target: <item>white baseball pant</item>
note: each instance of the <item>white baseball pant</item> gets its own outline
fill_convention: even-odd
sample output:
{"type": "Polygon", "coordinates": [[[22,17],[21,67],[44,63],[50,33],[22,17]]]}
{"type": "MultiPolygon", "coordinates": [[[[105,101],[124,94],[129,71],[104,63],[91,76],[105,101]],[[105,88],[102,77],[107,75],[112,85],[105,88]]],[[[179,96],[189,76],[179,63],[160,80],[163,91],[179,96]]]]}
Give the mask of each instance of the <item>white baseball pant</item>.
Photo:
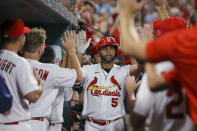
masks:
{"type": "Polygon", "coordinates": [[[104,126],[99,125],[92,122],[90,122],[87,120],[86,119],[85,127],[85,131],[125,131],[124,125],[123,118],[120,119],[115,121],[110,122],[112,123],[107,124],[104,126]]]}
{"type": "Polygon", "coordinates": [[[30,120],[29,122],[32,128],[32,131],[47,131],[48,127],[49,124],[47,119],[46,118],[42,121],[38,120],[30,120]]]}
{"type": "Polygon", "coordinates": [[[9,124],[11,125],[0,124],[0,131],[32,131],[32,130],[31,126],[28,121],[21,121],[23,122],[19,122],[18,124],[9,124]]]}
{"type": "Polygon", "coordinates": [[[48,131],[61,131],[62,127],[62,123],[56,123],[58,124],[50,125],[48,127],[48,131]]]}

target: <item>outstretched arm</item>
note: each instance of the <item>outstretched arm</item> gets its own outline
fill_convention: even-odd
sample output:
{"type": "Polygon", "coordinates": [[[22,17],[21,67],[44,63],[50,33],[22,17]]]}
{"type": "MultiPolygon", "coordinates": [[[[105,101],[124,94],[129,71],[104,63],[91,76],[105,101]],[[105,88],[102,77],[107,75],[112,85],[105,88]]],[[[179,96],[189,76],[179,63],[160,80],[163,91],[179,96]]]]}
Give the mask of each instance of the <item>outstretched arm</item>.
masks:
{"type": "Polygon", "coordinates": [[[67,51],[63,50],[62,51],[64,55],[62,60],[60,64],[60,67],[65,68],[67,68],[71,69],[72,68],[70,63],[70,59],[68,55],[67,51]]]}
{"type": "MultiPolygon", "coordinates": [[[[141,3],[137,3],[136,0],[119,0],[120,9],[121,19],[120,29],[121,31],[121,42],[120,46],[123,53],[128,54],[126,55],[134,56],[138,59],[145,61],[147,61],[146,48],[146,43],[150,40],[149,35],[152,32],[147,31],[146,30],[144,34],[144,39],[139,39],[138,33],[136,32],[136,28],[134,24],[134,20],[133,18],[136,11],[140,10],[143,5],[145,4],[146,0],[142,1],[141,3]]],[[[161,20],[163,20],[169,17],[166,10],[165,6],[166,0],[153,0],[158,7],[158,9],[160,16],[161,20]]]]}
{"type": "Polygon", "coordinates": [[[139,64],[135,58],[134,57],[130,57],[131,65],[132,65],[129,71],[130,71],[130,75],[133,76],[131,75],[135,76],[136,80],[140,75],[142,71],[143,72],[144,69],[142,68],[144,68],[143,65],[139,64]]]}
{"type": "Polygon", "coordinates": [[[76,40],[76,33],[73,31],[68,32],[64,33],[64,37],[65,38],[61,39],[62,44],[67,50],[68,56],[70,59],[71,67],[75,69],[77,74],[77,78],[76,81],[81,81],[83,76],[82,74],[81,67],[76,54],[75,44],[76,40]]]}
{"type": "Polygon", "coordinates": [[[135,98],[134,94],[134,90],[139,87],[140,82],[136,83],[136,82],[134,77],[129,77],[126,81],[126,88],[128,97],[127,98],[127,103],[130,113],[131,111],[130,116],[130,121],[134,130],[135,131],[141,131],[143,130],[146,118],[146,117],[143,116],[135,113],[133,111],[133,107],[134,109],[136,99],[135,98]]]}
{"type": "Polygon", "coordinates": [[[141,2],[140,4],[135,1],[137,0],[119,0],[120,10],[121,20],[120,24],[121,36],[121,42],[120,47],[123,53],[127,54],[128,55],[133,56],[137,58],[145,61],[146,60],[145,47],[148,40],[140,40],[137,32],[135,28],[134,21],[133,16],[134,18],[134,13],[136,13],[136,11],[140,10],[140,9],[145,3],[145,1],[141,2]]]}
{"type": "Polygon", "coordinates": [[[67,53],[66,55],[66,63],[65,67],[68,68],[72,69],[70,68],[72,68],[70,59],[67,53]]]}
{"type": "Polygon", "coordinates": [[[134,90],[139,87],[140,82],[136,83],[135,80],[134,76],[130,77],[128,77],[126,81],[126,85],[127,97],[127,103],[129,111],[132,112],[133,110],[134,105],[135,103],[135,99],[134,90]]]}
{"type": "Polygon", "coordinates": [[[153,91],[158,91],[162,90],[167,89],[170,87],[165,80],[162,75],[163,74],[157,73],[156,69],[155,64],[151,63],[147,63],[145,66],[146,71],[147,75],[148,82],[150,90],[153,91]]]}
{"type": "Polygon", "coordinates": [[[169,18],[169,16],[166,9],[165,4],[166,4],[166,0],[153,0],[153,2],[157,5],[158,11],[158,12],[160,16],[161,21],[165,20],[165,19],[169,18]]]}

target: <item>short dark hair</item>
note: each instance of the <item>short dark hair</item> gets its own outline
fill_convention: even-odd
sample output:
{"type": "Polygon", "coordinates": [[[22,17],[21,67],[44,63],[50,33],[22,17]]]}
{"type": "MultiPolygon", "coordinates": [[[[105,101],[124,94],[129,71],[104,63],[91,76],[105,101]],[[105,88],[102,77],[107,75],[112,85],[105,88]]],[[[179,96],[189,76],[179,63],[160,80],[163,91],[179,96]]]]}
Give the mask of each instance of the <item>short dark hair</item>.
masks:
{"type": "Polygon", "coordinates": [[[93,3],[88,1],[86,1],[85,0],[84,5],[88,5],[92,7],[94,10],[95,13],[96,9],[93,3]]]}
{"type": "Polygon", "coordinates": [[[103,45],[105,46],[101,46],[98,50],[100,50],[104,47],[110,46],[114,48],[117,53],[118,47],[119,46],[113,45],[103,45]]]}
{"type": "Polygon", "coordinates": [[[14,38],[5,38],[0,36],[0,49],[2,49],[4,45],[6,45],[8,43],[15,43],[19,38],[20,37],[14,38]]]}
{"type": "Polygon", "coordinates": [[[7,38],[3,37],[2,31],[0,29],[0,49],[2,49],[5,44],[8,43],[15,43],[19,38],[20,37],[12,38],[7,38]]]}
{"type": "Polygon", "coordinates": [[[44,29],[40,28],[32,28],[30,33],[26,34],[26,38],[24,48],[24,52],[26,52],[35,53],[38,48],[44,43],[45,43],[46,37],[47,39],[46,35],[46,31],[44,29]]]}
{"type": "Polygon", "coordinates": [[[86,1],[85,0],[84,5],[88,5],[92,7],[93,8],[95,8],[93,4],[90,2],[86,1]]]}
{"type": "Polygon", "coordinates": [[[48,46],[45,48],[45,50],[40,60],[40,62],[45,63],[52,63],[52,62],[55,58],[55,56],[56,58],[55,53],[52,47],[48,46]]]}

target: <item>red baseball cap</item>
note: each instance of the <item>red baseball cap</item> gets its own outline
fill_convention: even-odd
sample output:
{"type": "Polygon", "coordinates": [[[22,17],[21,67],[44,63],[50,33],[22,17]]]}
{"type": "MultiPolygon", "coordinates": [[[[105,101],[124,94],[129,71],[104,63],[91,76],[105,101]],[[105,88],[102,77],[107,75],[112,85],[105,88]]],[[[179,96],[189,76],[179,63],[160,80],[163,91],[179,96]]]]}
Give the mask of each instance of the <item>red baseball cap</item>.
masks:
{"type": "Polygon", "coordinates": [[[2,34],[4,38],[14,38],[18,37],[23,34],[28,33],[31,31],[29,27],[24,26],[24,22],[20,19],[18,18],[11,18],[13,19],[9,19],[4,22],[1,26],[1,28],[2,34]]]}
{"type": "Polygon", "coordinates": [[[169,32],[182,29],[187,29],[187,24],[185,20],[181,18],[177,17],[171,17],[167,19],[165,19],[165,20],[161,22],[160,27],[160,32],[161,34],[159,35],[162,35],[168,32],[169,32]]]}
{"type": "Polygon", "coordinates": [[[97,45],[98,50],[101,46],[102,47],[108,45],[112,45],[116,47],[117,49],[119,47],[118,43],[116,41],[113,37],[105,37],[101,39],[97,45]]]}

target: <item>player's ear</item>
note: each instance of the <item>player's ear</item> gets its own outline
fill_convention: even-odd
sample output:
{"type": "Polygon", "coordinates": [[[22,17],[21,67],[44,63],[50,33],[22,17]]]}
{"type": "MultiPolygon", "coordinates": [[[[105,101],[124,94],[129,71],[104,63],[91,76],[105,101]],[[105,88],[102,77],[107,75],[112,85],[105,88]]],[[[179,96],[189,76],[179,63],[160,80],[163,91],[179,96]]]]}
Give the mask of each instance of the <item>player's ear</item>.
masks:
{"type": "Polygon", "coordinates": [[[25,42],[24,41],[23,36],[24,38],[23,34],[18,37],[18,41],[21,43],[25,42]]]}
{"type": "Polygon", "coordinates": [[[42,56],[42,52],[43,54],[42,50],[42,46],[39,46],[38,50],[37,51],[40,56],[42,56]]]}
{"type": "Polygon", "coordinates": [[[92,55],[91,60],[92,61],[90,62],[95,63],[95,61],[92,55]]]}
{"type": "Polygon", "coordinates": [[[101,49],[99,49],[98,52],[99,56],[101,53],[101,49]]]}
{"type": "Polygon", "coordinates": [[[56,59],[53,59],[52,64],[55,64],[56,63],[56,59]]]}

